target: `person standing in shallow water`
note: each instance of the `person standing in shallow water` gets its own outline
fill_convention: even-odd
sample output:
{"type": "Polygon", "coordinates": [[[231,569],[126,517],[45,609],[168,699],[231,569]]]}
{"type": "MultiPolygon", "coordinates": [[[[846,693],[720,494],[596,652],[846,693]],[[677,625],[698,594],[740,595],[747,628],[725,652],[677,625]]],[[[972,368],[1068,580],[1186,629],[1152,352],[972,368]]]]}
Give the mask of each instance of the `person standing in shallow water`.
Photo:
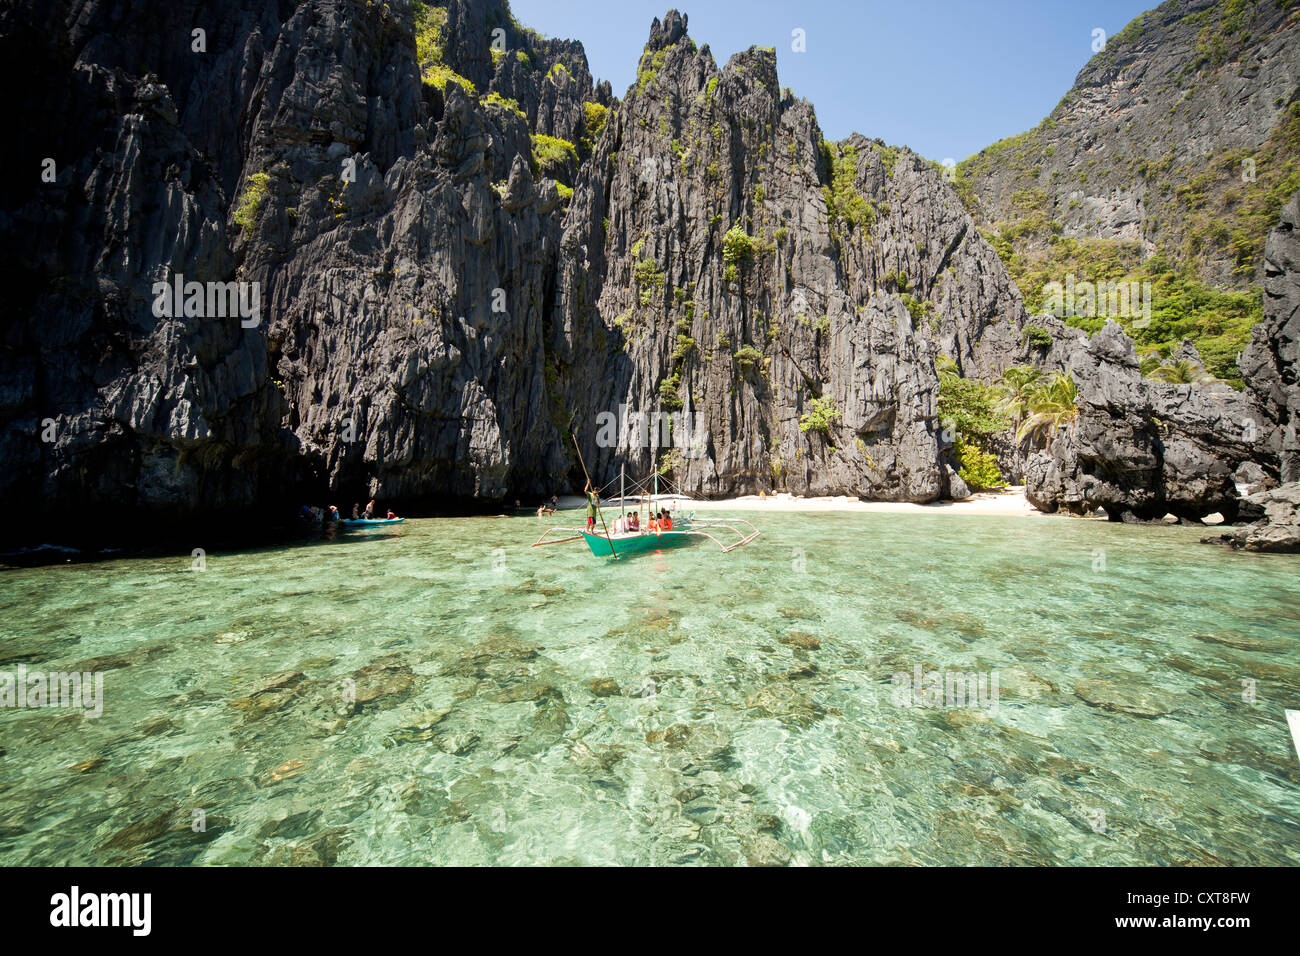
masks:
{"type": "Polygon", "coordinates": [[[587,529],[590,533],[594,529],[599,501],[598,496],[592,490],[590,483],[585,486],[585,493],[587,500],[587,529]]]}

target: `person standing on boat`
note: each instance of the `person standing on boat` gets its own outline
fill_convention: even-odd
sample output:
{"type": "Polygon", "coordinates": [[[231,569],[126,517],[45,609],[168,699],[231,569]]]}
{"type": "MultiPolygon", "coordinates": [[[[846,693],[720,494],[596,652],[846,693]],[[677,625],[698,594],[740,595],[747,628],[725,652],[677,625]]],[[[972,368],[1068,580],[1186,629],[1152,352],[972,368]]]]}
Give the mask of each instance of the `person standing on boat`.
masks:
{"type": "Polygon", "coordinates": [[[598,496],[592,489],[590,483],[587,483],[584,493],[587,499],[587,531],[592,532],[595,526],[597,511],[599,504],[599,500],[598,496]]]}
{"type": "Polygon", "coordinates": [[[375,502],[373,498],[367,505],[365,509],[364,516],[365,520],[372,520],[375,514],[375,502]]]}
{"type": "Polygon", "coordinates": [[[331,505],[328,510],[327,521],[331,523],[339,522],[340,516],[337,506],[331,505]]]}

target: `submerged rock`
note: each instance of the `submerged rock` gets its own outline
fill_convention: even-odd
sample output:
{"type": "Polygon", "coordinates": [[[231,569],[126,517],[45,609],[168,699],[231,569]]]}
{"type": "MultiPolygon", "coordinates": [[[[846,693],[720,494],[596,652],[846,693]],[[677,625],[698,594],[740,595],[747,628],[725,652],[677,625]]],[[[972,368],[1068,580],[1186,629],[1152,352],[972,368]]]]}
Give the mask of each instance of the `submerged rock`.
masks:
{"type": "Polygon", "coordinates": [[[563,694],[553,685],[544,681],[531,681],[508,686],[489,695],[489,699],[498,703],[512,703],[528,701],[537,701],[550,698],[563,701],[563,694]]]}
{"type": "Polygon", "coordinates": [[[406,694],[418,678],[407,670],[385,670],[374,673],[362,675],[357,679],[355,701],[358,706],[363,706],[388,697],[406,694]]]}
{"type": "Polygon", "coordinates": [[[481,739],[479,734],[469,731],[457,731],[440,736],[437,740],[437,745],[443,752],[457,756],[463,756],[473,751],[477,746],[481,739]]]}
{"type": "Polygon", "coordinates": [[[305,675],[300,672],[285,670],[257,680],[247,688],[245,696],[251,697],[268,691],[284,689],[305,680],[305,675]]]}
{"type": "Polygon", "coordinates": [[[174,806],[153,815],[144,817],[121,828],[99,846],[101,850],[116,849],[122,850],[134,848],[151,842],[164,834],[171,826],[179,821],[178,812],[174,806]]]}
{"type": "Polygon", "coordinates": [[[749,865],[759,867],[780,867],[788,865],[794,857],[791,851],[769,834],[760,833],[741,840],[742,851],[749,865]]]}
{"type": "Polygon", "coordinates": [[[825,710],[785,681],[775,681],[748,696],[745,702],[746,707],[762,716],[773,717],[785,722],[803,726],[810,725],[825,715],[825,710]]]}
{"type": "Polygon", "coordinates": [[[1158,717],[1174,711],[1174,703],[1166,696],[1153,691],[1126,687],[1105,679],[1081,680],[1075,683],[1074,693],[1088,704],[1110,711],[1116,711],[1143,717],[1158,717]]]}
{"type": "Polygon", "coordinates": [[[229,703],[232,708],[258,715],[277,711],[295,699],[297,695],[295,691],[286,688],[286,690],[272,691],[235,699],[229,703]]]}
{"type": "Polygon", "coordinates": [[[811,634],[799,631],[792,631],[787,634],[779,638],[781,643],[802,649],[809,650],[819,649],[821,643],[820,639],[811,634]]]}
{"type": "Polygon", "coordinates": [[[606,697],[615,696],[621,694],[621,689],[616,681],[608,678],[594,678],[589,681],[588,687],[593,695],[599,697],[606,697]]]}
{"type": "Polygon", "coordinates": [[[1057,685],[1048,680],[1030,672],[1017,668],[998,671],[999,683],[999,694],[1006,693],[1018,698],[1031,699],[1038,699],[1059,693],[1057,685]]]}
{"type": "Polygon", "coordinates": [[[389,733],[386,740],[396,743],[401,743],[425,741],[433,738],[437,733],[437,727],[452,711],[448,710],[431,711],[415,716],[407,723],[389,733]]]}

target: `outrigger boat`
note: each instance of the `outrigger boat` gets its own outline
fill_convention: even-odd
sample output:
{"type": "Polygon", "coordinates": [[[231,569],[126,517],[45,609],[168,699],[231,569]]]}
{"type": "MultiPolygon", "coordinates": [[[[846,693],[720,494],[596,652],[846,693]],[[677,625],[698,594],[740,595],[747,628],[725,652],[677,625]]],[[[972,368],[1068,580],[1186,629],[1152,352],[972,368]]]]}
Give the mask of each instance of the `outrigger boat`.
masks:
{"type": "MultiPolygon", "coordinates": [[[[653,531],[646,530],[612,533],[600,515],[603,533],[598,534],[579,528],[552,527],[546,530],[531,547],[547,546],[584,539],[594,556],[618,558],[627,555],[650,552],[693,543],[701,539],[713,541],[725,554],[754,540],[761,532],[751,523],[741,518],[721,519],[698,519],[692,512],[683,518],[674,517],[671,530],[653,531]]],[[[620,469],[620,514],[626,520],[625,473],[620,469]]],[[[649,500],[651,513],[655,512],[655,502],[658,497],[658,474],[654,478],[654,491],[649,500]]],[[[643,496],[637,499],[637,511],[644,500],[643,496]]]]}

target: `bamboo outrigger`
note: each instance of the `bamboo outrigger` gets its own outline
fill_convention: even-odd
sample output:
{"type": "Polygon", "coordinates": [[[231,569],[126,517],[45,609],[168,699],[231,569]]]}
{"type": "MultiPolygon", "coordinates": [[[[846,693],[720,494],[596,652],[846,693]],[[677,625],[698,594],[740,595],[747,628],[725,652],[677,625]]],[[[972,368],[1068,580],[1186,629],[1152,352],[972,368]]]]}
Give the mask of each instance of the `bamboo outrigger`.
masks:
{"type": "MultiPolygon", "coordinates": [[[[698,519],[693,512],[683,518],[673,517],[672,529],[651,531],[647,529],[611,533],[598,506],[603,535],[577,528],[554,527],[547,529],[531,547],[561,544],[581,539],[585,541],[593,554],[598,557],[612,557],[616,560],[623,555],[648,552],[692,543],[697,539],[706,538],[718,545],[722,553],[730,552],[754,540],[761,533],[751,522],[740,518],[718,519],[698,519]],[[736,537],[728,543],[716,536],[729,534],[736,537]],[[748,530],[735,526],[744,525],[748,530]]],[[[620,469],[620,515],[626,521],[625,473],[620,469]]],[[[649,501],[651,514],[655,511],[655,501],[659,498],[657,473],[649,501]]],[[[645,499],[643,495],[638,497],[637,513],[645,499]]],[[[583,462],[583,471],[590,481],[583,462]]]]}

